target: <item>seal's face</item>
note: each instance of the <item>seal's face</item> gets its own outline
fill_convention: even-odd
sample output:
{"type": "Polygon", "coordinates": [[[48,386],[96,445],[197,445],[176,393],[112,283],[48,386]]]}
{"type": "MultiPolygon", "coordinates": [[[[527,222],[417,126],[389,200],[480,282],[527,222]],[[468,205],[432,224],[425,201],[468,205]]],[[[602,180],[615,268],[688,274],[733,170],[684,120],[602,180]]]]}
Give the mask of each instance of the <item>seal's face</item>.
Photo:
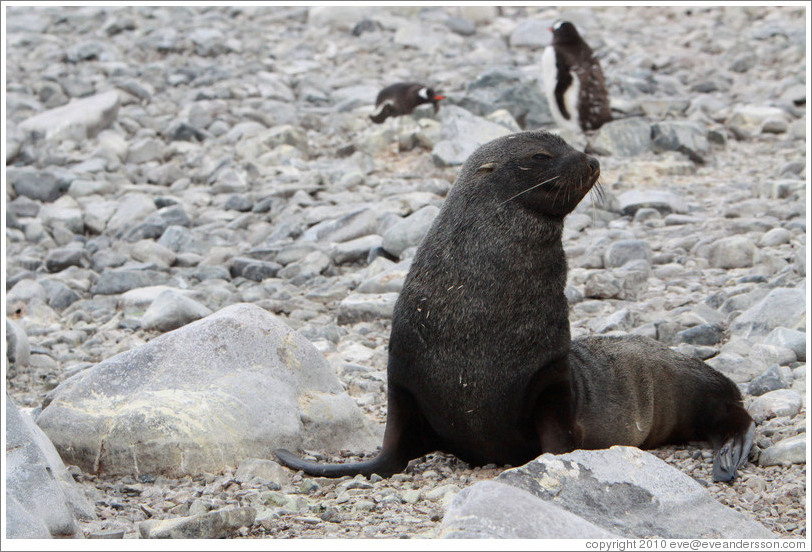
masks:
{"type": "Polygon", "coordinates": [[[498,202],[498,207],[503,208],[519,205],[541,215],[552,218],[561,218],[571,212],[596,183],[600,173],[600,165],[596,159],[572,148],[559,136],[540,131],[518,133],[495,140],[483,146],[469,160],[477,164],[475,171],[479,181],[498,202]]]}

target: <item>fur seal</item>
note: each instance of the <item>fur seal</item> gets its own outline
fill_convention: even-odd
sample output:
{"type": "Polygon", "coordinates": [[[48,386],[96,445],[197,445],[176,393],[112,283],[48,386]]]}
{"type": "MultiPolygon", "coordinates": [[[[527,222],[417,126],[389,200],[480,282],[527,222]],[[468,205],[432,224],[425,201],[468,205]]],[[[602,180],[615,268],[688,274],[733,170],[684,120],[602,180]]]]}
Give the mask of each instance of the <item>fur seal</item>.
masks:
{"type": "Polygon", "coordinates": [[[579,131],[595,130],[612,119],[609,99],[604,77],[599,61],[594,55],[592,50],[582,38],[572,23],[559,20],[550,29],[553,34],[552,44],[545,49],[542,57],[545,91],[552,114],[559,127],[579,131]]]}
{"type": "Polygon", "coordinates": [[[433,104],[435,114],[439,108],[439,101],[445,99],[443,95],[436,94],[434,90],[422,84],[413,82],[396,83],[386,87],[378,93],[375,105],[375,112],[369,117],[375,124],[381,124],[389,117],[411,114],[418,105],[429,103],[433,104]]]}
{"type": "Polygon", "coordinates": [[[394,310],[388,357],[388,412],[383,444],[378,456],[364,462],[332,465],[306,461],[283,449],[275,452],[281,463],[313,475],[333,477],[356,474],[389,476],[404,469],[410,460],[436,450],[447,451],[472,464],[523,464],[545,452],[562,453],[579,448],[601,448],[619,444],[650,447],[686,439],[709,439],[720,449],[714,460],[714,473],[732,477],[752,443],[752,421],[742,406],[738,387],[706,364],[677,354],[655,341],[638,338],[591,338],[571,343],[565,287],[568,269],[561,239],[564,219],[598,181],[599,161],[570,147],[561,137],[542,131],[511,134],[483,145],[468,158],[427,235],[419,247],[394,310]]]}

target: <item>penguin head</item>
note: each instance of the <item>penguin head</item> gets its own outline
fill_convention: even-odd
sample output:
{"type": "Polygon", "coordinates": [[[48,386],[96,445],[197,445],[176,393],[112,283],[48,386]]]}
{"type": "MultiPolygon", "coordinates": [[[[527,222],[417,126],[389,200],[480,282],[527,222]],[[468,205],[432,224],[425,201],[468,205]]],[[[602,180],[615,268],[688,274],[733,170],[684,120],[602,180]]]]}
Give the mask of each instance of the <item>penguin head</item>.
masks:
{"type": "Polygon", "coordinates": [[[553,34],[553,45],[557,45],[571,43],[576,43],[582,41],[581,37],[576,28],[571,22],[564,20],[557,20],[550,29],[553,34]]]}
{"type": "Polygon", "coordinates": [[[422,87],[417,92],[418,104],[427,103],[433,103],[435,114],[439,108],[438,101],[445,99],[445,96],[437,94],[435,92],[432,88],[422,87]]]}

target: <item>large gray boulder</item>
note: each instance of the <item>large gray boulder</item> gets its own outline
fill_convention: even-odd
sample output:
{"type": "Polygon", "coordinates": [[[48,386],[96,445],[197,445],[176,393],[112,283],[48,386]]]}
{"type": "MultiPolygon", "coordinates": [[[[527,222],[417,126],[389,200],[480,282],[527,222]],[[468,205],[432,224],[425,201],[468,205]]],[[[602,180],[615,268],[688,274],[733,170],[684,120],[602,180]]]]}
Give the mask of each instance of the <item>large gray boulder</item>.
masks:
{"type": "Polygon", "coordinates": [[[72,536],[82,536],[76,519],[91,519],[95,516],[93,508],[78,485],[73,480],[53,445],[28,414],[19,410],[7,394],[6,401],[6,482],[7,502],[5,506],[6,518],[6,538],[44,538],[72,536]]]}
{"type": "Polygon", "coordinates": [[[238,464],[245,458],[271,458],[274,448],[333,450],[347,449],[370,450],[380,443],[380,437],[344,390],[323,356],[313,345],[271,313],[252,305],[239,303],[159,337],[146,344],[113,357],[66,380],[49,394],[37,422],[67,461],[90,473],[183,475],[217,471],[238,464]]]}
{"type": "Polygon", "coordinates": [[[758,523],[716,501],[699,483],[651,454],[632,447],[616,446],[606,450],[590,451],[579,450],[563,455],[545,454],[525,465],[505,471],[493,481],[514,487],[513,493],[487,486],[487,482],[478,483],[456,498],[444,519],[440,531],[441,536],[471,538],[475,537],[518,536],[536,538],[591,538],[601,529],[615,536],[634,538],[775,538],[774,534],[758,523]],[[542,513],[560,522],[533,527],[527,521],[542,513]],[[575,520],[568,521],[552,508],[565,509],[575,520]],[[489,509],[481,504],[483,495],[493,500],[489,509]],[[541,506],[527,497],[528,493],[547,505],[541,506]],[[501,506],[512,510],[516,515],[505,516],[501,506]]]}

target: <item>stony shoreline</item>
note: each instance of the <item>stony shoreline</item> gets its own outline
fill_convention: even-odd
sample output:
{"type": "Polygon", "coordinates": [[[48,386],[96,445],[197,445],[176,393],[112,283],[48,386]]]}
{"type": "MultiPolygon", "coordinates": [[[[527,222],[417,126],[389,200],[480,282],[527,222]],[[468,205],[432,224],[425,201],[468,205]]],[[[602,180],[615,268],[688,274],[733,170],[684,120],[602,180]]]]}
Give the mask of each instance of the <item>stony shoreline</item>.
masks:
{"type": "MultiPolygon", "coordinates": [[[[245,301],[278,315],[320,350],[362,412],[377,424],[385,421],[386,355],[391,309],[415,247],[449,189],[470,142],[525,128],[553,128],[537,87],[549,22],[564,15],[577,23],[601,60],[619,120],[588,139],[601,160],[603,197],[593,194],[566,220],[572,336],[619,331],[648,335],[709,362],[741,385],[747,407],[759,417],[754,452],[734,484],[710,483],[709,448],[667,446],[652,453],[700,482],[721,502],[753,518],[783,538],[806,538],[806,459],[780,446],[806,437],[806,346],[788,338],[807,329],[792,301],[806,291],[807,128],[803,7],[481,8],[135,7],[7,8],[6,316],[16,326],[10,330],[6,391],[19,406],[37,414],[47,393],[76,373],[226,306],[245,301]],[[428,80],[449,97],[437,115],[428,110],[390,125],[372,126],[367,118],[376,90],[395,80],[428,80]],[[91,102],[79,111],[69,100],[91,102]],[[776,299],[758,311],[768,294],[776,299]]],[[[93,502],[98,519],[79,523],[86,537],[139,538],[138,523],[261,503],[262,515],[232,536],[256,538],[431,538],[457,491],[501,474],[503,467],[472,468],[452,457],[434,453],[388,480],[304,478],[289,471],[258,486],[251,478],[238,481],[239,469],[185,478],[94,476],[72,466],[70,471],[93,502]]]]}

